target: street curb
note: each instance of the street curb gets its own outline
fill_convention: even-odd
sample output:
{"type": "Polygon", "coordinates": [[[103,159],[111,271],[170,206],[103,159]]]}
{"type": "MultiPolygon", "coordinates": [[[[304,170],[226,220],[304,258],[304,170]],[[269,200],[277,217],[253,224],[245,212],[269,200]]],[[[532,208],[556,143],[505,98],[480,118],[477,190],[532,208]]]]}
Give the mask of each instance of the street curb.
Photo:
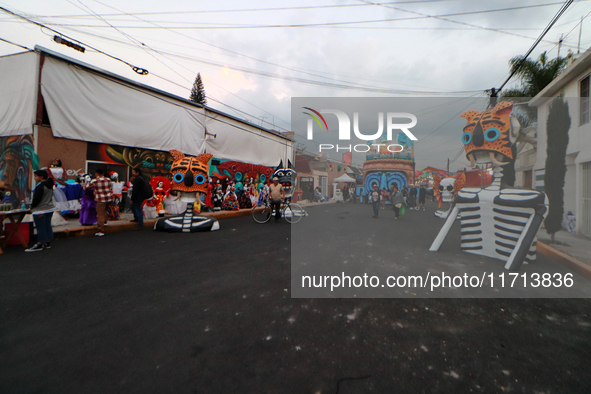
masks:
{"type": "MultiPolygon", "coordinates": [[[[93,236],[97,231],[97,225],[92,225],[54,231],[54,236],[57,238],[62,238],[84,236],[93,236]]],[[[223,219],[244,216],[251,214],[252,209],[243,209],[236,211],[222,211],[201,213],[202,216],[211,216],[217,219],[223,219]]],[[[104,233],[112,233],[124,231],[137,230],[139,229],[136,223],[132,222],[122,223],[117,223],[120,221],[111,221],[109,225],[104,228],[104,233]]],[[[152,219],[144,220],[144,229],[152,229],[157,221],[162,218],[158,218],[156,219],[152,219]]]]}
{"type": "Polygon", "coordinates": [[[538,251],[542,254],[556,261],[575,272],[583,276],[587,279],[591,280],[591,266],[582,262],[581,261],[546,244],[542,242],[538,241],[537,246],[538,251]]]}

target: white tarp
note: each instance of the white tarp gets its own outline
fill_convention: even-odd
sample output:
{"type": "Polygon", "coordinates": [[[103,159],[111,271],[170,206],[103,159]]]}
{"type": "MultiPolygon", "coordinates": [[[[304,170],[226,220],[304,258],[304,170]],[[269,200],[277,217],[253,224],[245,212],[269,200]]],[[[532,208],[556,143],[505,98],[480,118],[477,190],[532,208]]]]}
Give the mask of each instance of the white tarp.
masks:
{"type": "Polygon", "coordinates": [[[271,166],[275,166],[292,158],[292,146],[290,141],[229,117],[209,111],[170,97],[134,85],[121,82],[58,59],[47,57],[42,70],[41,88],[54,136],[59,137],[167,151],[175,148],[187,154],[196,155],[205,151],[217,158],[271,166]],[[206,128],[208,133],[217,134],[216,138],[205,135],[206,128]]]}
{"type": "Polygon", "coordinates": [[[217,158],[223,158],[273,167],[278,166],[282,161],[286,166],[288,160],[293,161],[291,141],[221,115],[206,110],[207,119],[206,124],[208,133],[215,134],[216,137],[209,136],[206,141],[206,152],[213,154],[217,158]]]}
{"type": "Polygon", "coordinates": [[[0,136],[23,135],[33,133],[33,125],[36,120],[36,112],[39,55],[32,52],[9,56],[0,57],[0,136]]]}
{"type": "Polygon", "coordinates": [[[199,107],[188,108],[170,99],[85,70],[75,65],[47,56],[42,71],[41,88],[54,136],[73,139],[166,151],[175,149],[194,155],[204,152],[205,131],[203,124],[203,113],[199,114],[199,107]]]}
{"type": "Polygon", "coordinates": [[[340,182],[344,182],[348,183],[355,182],[355,179],[352,178],[346,174],[343,174],[343,175],[333,180],[333,182],[340,183],[340,182]]]}

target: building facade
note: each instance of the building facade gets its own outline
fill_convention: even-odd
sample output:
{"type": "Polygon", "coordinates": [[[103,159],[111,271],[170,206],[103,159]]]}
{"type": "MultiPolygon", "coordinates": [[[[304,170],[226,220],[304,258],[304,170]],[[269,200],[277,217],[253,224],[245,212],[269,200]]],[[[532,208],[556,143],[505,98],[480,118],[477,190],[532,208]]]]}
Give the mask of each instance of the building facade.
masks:
{"type": "Polygon", "coordinates": [[[567,102],[571,121],[566,159],[567,170],[564,187],[564,207],[565,215],[571,212],[576,221],[576,232],[591,238],[591,139],[590,104],[591,49],[582,54],[550,84],[530,101],[529,105],[537,108],[538,114],[536,159],[533,168],[532,181],[533,187],[539,190],[544,190],[544,180],[547,163],[547,122],[550,106],[556,97],[562,97],[567,102]]]}

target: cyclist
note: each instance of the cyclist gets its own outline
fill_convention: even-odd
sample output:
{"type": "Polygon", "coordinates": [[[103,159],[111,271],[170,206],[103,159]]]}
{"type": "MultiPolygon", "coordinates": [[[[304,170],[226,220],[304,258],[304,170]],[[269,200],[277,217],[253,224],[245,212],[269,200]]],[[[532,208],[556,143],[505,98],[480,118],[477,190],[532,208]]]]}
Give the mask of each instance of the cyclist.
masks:
{"type": "Polygon", "coordinates": [[[283,199],[285,199],[285,192],[283,186],[279,182],[279,178],[274,176],[273,182],[269,187],[270,198],[271,202],[271,208],[275,210],[275,221],[279,221],[281,217],[281,204],[283,199]]]}

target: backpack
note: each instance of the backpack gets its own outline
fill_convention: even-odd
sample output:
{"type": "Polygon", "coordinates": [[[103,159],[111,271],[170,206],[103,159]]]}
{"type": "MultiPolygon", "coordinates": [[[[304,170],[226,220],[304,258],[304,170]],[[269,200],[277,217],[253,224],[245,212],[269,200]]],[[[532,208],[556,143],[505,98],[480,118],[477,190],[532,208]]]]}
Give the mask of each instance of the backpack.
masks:
{"type": "Polygon", "coordinates": [[[154,194],[152,186],[150,185],[149,181],[144,178],[144,186],[142,191],[146,200],[147,200],[153,197],[154,194]]]}

